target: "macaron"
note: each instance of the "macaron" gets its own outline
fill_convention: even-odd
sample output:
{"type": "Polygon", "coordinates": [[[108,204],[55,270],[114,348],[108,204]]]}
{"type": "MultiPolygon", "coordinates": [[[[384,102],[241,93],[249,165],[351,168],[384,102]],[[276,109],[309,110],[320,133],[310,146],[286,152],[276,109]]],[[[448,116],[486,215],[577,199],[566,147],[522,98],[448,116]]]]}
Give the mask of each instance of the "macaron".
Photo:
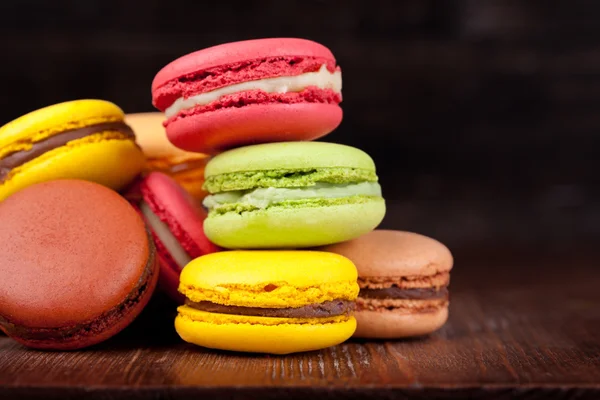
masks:
{"type": "Polygon", "coordinates": [[[135,136],[130,127],[125,124],[123,111],[112,103],[101,100],[77,100],[54,105],[34,111],[8,123],[0,128],[0,201],[12,194],[33,184],[58,179],[81,179],[96,182],[116,190],[120,189],[128,184],[142,171],[145,162],[144,155],[135,142],[135,136]]]}
{"type": "Polygon", "coordinates": [[[207,214],[201,207],[180,185],[167,175],[159,172],[152,172],[132,186],[126,196],[138,211],[143,218],[150,230],[157,250],[160,267],[160,287],[178,303],[183,304],[184,297],[177,291],[179,284],[179,276],[183,267],[195,258],[221,250],[217,246],[210,242],[206,237],[203,230],[203,222],[207,214]]]}
{"type": "Polygon", "coordinates": [[[203,227],[208,238],[222,247],[236,249],[286,248],[299,248],[329,244],[352,239],[373,230],[383,219],[385,212],[385,202],[382,196],[373,160],[361,150],[344,145],[321,142],[285,142],[249,146],[227,151],[213,158],[206,166],[204,188],[211,194],[205,198],[203,204],[210,211],[203,227]]]}
{"type": "Polygon", "coordinates": [[[78,180],[57,180],[29,186],[0,203],[0,240],[3,250],[0,255],[0,329],[17,341],[32,348],[63,350],[76,349],[94,345],[111,337],[129,325],[147,304],[156,286],[158,275],[154,246],[142,220],[131,205],[117,193],[99,184],[78,180]]]}
{"type": "Polygon", "coordinates": [[[136,132],[136,141],[143,151],[146,157],[146,172],[156,171],[165,173],[173,178],[187,191],[198,200],[202,200],[207,193],[201,189],[204,181],[204,168],[208,160],[208,156],[200,153],[187,152],[176,147],[167,140],[165,129],[162,124],[164,117],[162,113],[156,112],[125,114],[125,122],[136,132]]]}
{"type": "Polygon", "coordinates": [[[425,335],[434,332],[444,325],[448,317],[450,272],[453,266],[453,257],[448,248],[437,240],[416,233],[388,230],[377,230],[353,240],[319,248],[319,250],[331,252],[347,257],[354,262],[358,270],[360,291],[357,301],[356,316],[358,326],[354,336],[365,338],[400,338],[425,335]]]}
{"type": "Polygon", "coordinates": [[[201,257],[188,264],[181,273],[180,292],[186,296],[186,304],[179,307],[175,323],[176,330],[183,340],[201,346],[215,349],[246,352],[283,354],[321,349],[341,343],[350,338],[356,327],[356,322],[352,314],[358,289],[356,268],[347,258],[331,253],[304,251],[226,251],[201,257]]]}
{"type": "Polygon", "coordinates": [[[269,38],[223,44],[191,53],[175,60],[158,72],[152,83],[152,97],[154,106],[165,113],[166,118],[165,125],[169,140],[175,145],[185,150],[211,154],[242,145],[280,141],[312,140],[325,135],[335,129],[342,121],[341,71],[331,51],[322,45],[309,40],[293,38],[269,38]]]}

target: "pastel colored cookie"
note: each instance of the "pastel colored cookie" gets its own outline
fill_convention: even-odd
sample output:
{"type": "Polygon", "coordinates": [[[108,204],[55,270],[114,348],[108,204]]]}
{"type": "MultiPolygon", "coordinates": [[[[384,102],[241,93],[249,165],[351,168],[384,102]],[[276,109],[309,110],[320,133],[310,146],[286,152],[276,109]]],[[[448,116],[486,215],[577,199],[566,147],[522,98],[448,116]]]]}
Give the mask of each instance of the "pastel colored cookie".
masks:
{"type": "Polygon", "coordinates": [[[341,343],[350,337],[356,328],[356,322],[352,314],[354,303],[358,290],[356,268],[348,259],[332,253],[301,251],[226,251],[201,257],[188,264],[182,272],[179,290],[186,296],[186,304],[179,307],[175,323],[176,330],[185,341],[209,348],[234,351],[283,354],[321,349],[341,343]]]}
{"type": "Polygon", "coordinates": [[[128,184],[142,171],[145,161],[142,151],[136,146],[134,132],[123,122],[124,114],[115,104],[100,100],[77,100],[58,104],[37,110],[21,117],[0,128],[0,201],[12,194],[33,184],[58,179],[72,178],[92,181],[119,190],[128,184]]]}
{"type": "Polygon", "coordinates": [[[0,329],[19,342],[32,348],[65,350],[82,348],[106,340],[128,326],[149,301],[157,282],[158,270],[154,247],[142,220],[130,204],[115,192],[99,184],[78,180],[58,180],[33,185],[11,196],[0,204],[0,242],[4,251],[0,252],[0,329]]]}
{"type": "Polygon", "coordinates": [[[341,99],[341,72],[331,51],[322,45],[308,40],[289,38],[272,38],[237,42],[211,47],[183,56],[164,67],[156,76],[152,84],[153,105],[166,114],[166,130],[170,141],[176,146],[186,150],[211,154],[242,145],[280,141],[311,140],[325,135],[335,129],[342,121],[341,99]]]}
{"type": "Polygon", "coordinates": [[[209,213],[204,225],[206,234],[211,241],[225,248],[249,249],[254,248],[301,248],[329,244],[352,239],[373,230],[384,218],[385,208],[373,161],[366,153],[353,147],[323,142],[286,142],[249,146],[228,151],[213,158],[206,167],[204,188],[210,193],[203,202],[209,213]]]}
{"type": "Polygon", "coordinates": [[[206,237],[203,230],[203,222],[207,214],[183,188],[168,176],[159,172],[152,172],[135,185],[126,196],[131,202],[141,215],[150,229],[157,249],[160,262],[160,285],[172,298],[182,304],[184,299],[177,291],[181,269],[192,260],[206,254],[219,251],[218,247],[210,242],[206,237]]]}
{"type": "Polygon", "coordinates": [[[399,338],[424,335],[435,331],[444,325],[448,317],[448,288],[453,261],[453,257],[447,247],[434,239],[414,233],[388,230],[376,230],[351,241],[322,247],[318,250],[333,252],[347,257],[355,263],[359,274],[358,282],[360,287],[356,315],[358,326],[354,336],[366,338],[399,338]]]}
{"type": "Polygon", "coordinates": [[[156,171],[164,173],[173,178],[198,200],[202,200],[207,193],[201,189],[204,181],[204,169],[208,159],[207,155],[200,153],[187,152],[172,145],[167,138],[164,126],[162,124],[164,117],[162,113],[156,112],[125,114],[125,122],[136,132],[136,141],[143,151],[147,159],[145,172],[156,171]]]}

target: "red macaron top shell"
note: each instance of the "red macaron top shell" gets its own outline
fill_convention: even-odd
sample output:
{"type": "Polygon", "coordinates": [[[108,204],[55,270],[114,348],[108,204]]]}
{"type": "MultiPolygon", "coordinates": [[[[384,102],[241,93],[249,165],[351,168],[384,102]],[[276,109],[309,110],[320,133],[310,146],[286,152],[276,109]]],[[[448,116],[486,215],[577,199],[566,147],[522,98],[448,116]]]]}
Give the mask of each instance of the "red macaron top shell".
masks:
{"type": "Polygon", "coordinates": [[[143,221],[127,201],[111,190],[98,184],[76,180],[58,180],[32,186],[12,195],[0,204],[0,241],[3,250],[0,254],[0,314],[11,323],[32,328],[62,328],[90,322],[123,302],[142,277],[148,262],[150,250],[147,232],[143,221]]]}
{"type": "MultiPolygon", "coordinates": [[[[191,258],[196,258],[202,255],[219,251],[219,247],[210,242],[206,237],[203,230],[203,222],[206,216],[205,212],[196,202],[180,185],[167,175],[159,172],[151,172],[140,184],[140,190],[143,198],[155,215],[168,226],[170,232],[178,241],[191,258]]],[[[172,268],[180,269],[172,258],[165,253],[166,249],[158,249],[162,257],[173,263],[172,268]]]]}
{"type": "Polygon", "coordinates": [[[155,77],[152,86],[153,104],[162,111],[169,107],[178,97],[186,97],[241,82],[278,76],[291,76],[318,70],[324,63],[332,73],[336,68],[335,58],[329,49],[315,42],[303,39],[285,38],[274,38],[243,41],[215,46],[186,55],[165,66],[155,77]]]}
{"type": "Polygon", "coordinates": [[[329,49],[322,45],[306,39],[290,38],[268,38],[233,42],[207,48],[183,56],[170,63],[157,73],[152,84],[153,92],[168,81],[211,68],[250,60],[279,57],[298,57],[321,58],[336,62],[335,58],[329,49]]]}

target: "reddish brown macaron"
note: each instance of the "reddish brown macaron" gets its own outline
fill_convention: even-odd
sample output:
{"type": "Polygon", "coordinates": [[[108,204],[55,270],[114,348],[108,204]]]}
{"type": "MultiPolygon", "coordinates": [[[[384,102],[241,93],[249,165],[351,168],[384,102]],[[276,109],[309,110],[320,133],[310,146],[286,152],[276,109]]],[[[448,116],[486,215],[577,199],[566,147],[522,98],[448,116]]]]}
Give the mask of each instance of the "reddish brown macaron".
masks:
{"type": "Polygon", "coordinates": [[[130,324],[148,302],[157,283],[158,266],[152,241],[141,218],[130,204],[115,192],[99,184],[78,180],[57,180],[31,186],[11,196],[0,204],[0,243],[4,244],[0,256],[0,328],[8,335],[24,345],[35,348],[65,350],[82,348],[106,340],[130,324]]]}
{"type": "Polygon", "coordinates": [[[448,248],[436,240],[416,233],[388,230],[376,230],[354,240],[322,247],[318,250],[333,252],[345,256],[355,263],[358,270],[360,291],[356,304],[357,308],[355,314],[358,324],[354,337],[373,338],[399,338],[425,335],[433,332],[443,326],[448,317],[450,271],[453,266],[453,258],[448,248]]]}

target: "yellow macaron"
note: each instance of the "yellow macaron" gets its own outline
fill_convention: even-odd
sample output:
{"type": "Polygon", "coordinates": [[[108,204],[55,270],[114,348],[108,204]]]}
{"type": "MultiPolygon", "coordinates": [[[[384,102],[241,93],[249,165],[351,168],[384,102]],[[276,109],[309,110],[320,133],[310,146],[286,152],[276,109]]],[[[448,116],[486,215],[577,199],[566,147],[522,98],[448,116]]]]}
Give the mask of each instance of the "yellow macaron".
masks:
{"type": "Polygon", "coordinates": [[[356,328],[356,321],[353,316],[354,302],[358,294],[357,271],[353,263],[345,257],[331,253],[311,251],[225,251],[200,257],[188,264],[181,273],[179,291],[186,296],[186,303],[178,308],[175,326],[178,333],[185,341],[209,348],[234,351],[283,354],[321,349],[341,343],[351,337],[356,328]]]}
{"type": "Polygon", "coordinates": [[[136,133],[136,138],[147,159],[146,167],[148,172],[153,171],[158,171],[171,176],[193,196],[199,200],[203,199],[207,194],[202,188],[204,181],[204,168],[209,158],[208,155],[184,151],[171,144],[168,139],[163,124],[164,114],[157,112],[126,114],[125,121],[136,133]]]}
{"type": "Polygon", "coordinates": [[[124,123],[124,112],[112,103],[101,100],[77,100],[49,106],[27,114],[7,124],[0,128],[0,201],[20,190],[36,183],[58,179],[79,179],[91,181],[119,190],[131,182],[143,169],[145,162],[144,155],[135,142],[135,136],[131,128],[124,123]]]}

